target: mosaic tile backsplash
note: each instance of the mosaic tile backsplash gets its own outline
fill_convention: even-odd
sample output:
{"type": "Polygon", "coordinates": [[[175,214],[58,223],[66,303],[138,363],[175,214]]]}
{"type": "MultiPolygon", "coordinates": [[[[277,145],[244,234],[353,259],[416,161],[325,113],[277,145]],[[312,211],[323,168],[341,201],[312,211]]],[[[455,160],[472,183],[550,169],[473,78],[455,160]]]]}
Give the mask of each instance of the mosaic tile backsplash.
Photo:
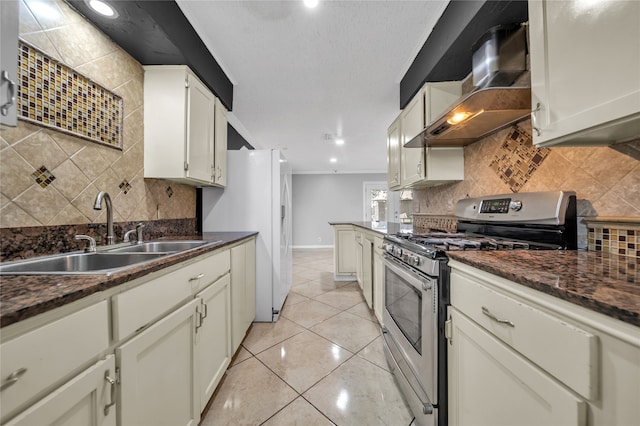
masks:
{"type": "Polygon", "coordinates": [[[588,233],[588,250],[593,251],[599,251],[640,258],[640,220],[636,223],[619,223],[593,222],[587,221],[588,233]]]}
{"type": "Polygon", "coordinates": [[[500,147],[489,167],[493,169],[503,182],[505,182],[514,193],[519,191],[527,182],[542,163],[549,153],[549,148],[537,148],[531,144],[531,136],[524,130],[515,125],[506,136],[505,141],[500,147]]]}
{"type": "MultiPolygon", "coordinates": [[[[93,142],[84,137],[18,116],[17,127],[0,126],[0,228],[2,238],[9,234],[16,237],[14,243],[24,241],[20,236],[40,232],[54,233],[50,237],[42,236],[55,251],[55,238],[67,235],[57,231],[59,226],[69,226],[77,230],[85,228],[98,229],[106,223],[106,212],[92,209],[97,192],[105,191],[110,194],[113,205],[113,218],[115,223],[131,223],[196,218],[196,188],[161,179],[144,179],[144,71],[139,63],[62,0],[46,0],[47,8],[42,8],[42,0],[19,0],[19,38],[23,43],[42,53],[56,63],[97,85],[122,100],[122,149],[116,149],[110,144],[93,142]]],[[[67,85],[72,94],[74,89],[67,85]]]]}
{"type": "Polygon", "coordinates": [[[17,113],[23,119],[76,135],[89,140],[122,149],[122,125],[123,103],[122,98],[22,41],[19,47],[17,113]]]}

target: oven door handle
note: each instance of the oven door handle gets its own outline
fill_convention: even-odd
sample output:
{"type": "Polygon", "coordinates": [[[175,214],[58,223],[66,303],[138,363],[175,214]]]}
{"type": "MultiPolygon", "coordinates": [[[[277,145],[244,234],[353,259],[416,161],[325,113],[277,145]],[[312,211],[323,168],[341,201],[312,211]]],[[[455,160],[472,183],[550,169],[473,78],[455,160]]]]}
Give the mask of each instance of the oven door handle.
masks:
{"type": "Polygon", "coordinates": [[[435,287],[437,280],[422,273],[401,263],[390,256],[384,256],[384,264],[392,270],[418,291],[428,291],[435,287]]]}

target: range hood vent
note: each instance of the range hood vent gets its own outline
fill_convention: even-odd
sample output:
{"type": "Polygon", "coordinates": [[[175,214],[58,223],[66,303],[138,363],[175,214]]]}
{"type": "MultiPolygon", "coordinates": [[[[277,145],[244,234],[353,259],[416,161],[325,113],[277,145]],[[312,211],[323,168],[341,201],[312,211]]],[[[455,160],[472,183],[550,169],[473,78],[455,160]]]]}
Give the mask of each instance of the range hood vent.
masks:
{"type": "Polygon", "coordinates": [[[473,82],[476,89],[459,100],[451,109],[440,116],[417,136],[406,143],[404,147],[457,147],[469,145],[477,140],[509,125],[528,117],[531,111],[531,89],[520,84],[511,86],[518,77],[526,72],[526,28],[520,24],[510,24],[493,27],[472,46],[473,82]]]}
{"type": "Polygon", "coordinates": [[[403,146],[410,148],[433,147],[459,147],[469,145],[477,140],[509,125],[529,117],[531,110],[531,89],[527,87],[489,87],[472,92],[462,98],[453,108],[442,115],[415,137],[403,146]]]}

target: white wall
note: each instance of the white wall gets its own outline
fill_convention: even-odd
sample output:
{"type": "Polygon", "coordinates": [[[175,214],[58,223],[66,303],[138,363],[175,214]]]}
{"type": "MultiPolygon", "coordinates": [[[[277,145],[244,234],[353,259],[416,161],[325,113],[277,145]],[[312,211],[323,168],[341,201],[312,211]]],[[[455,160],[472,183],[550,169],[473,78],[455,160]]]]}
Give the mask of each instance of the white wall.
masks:
{"type": "Polygon", "coordinates": [[[314,246],[333,246],[333,228],[327,223],[334,221],[346,221],[350,222],[363,220],[363,181],[387,181],[387,174],[297,174],[292,176],[293,234],[293,247],[314,246]]]}

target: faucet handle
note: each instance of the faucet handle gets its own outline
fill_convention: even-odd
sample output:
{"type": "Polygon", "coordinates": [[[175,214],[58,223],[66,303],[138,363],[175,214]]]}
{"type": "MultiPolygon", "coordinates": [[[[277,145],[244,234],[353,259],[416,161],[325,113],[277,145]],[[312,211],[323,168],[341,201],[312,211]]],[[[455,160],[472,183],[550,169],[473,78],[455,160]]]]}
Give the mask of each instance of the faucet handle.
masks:
{"type": "Polygon", "coordinates": [[[137,230],[133,229],[126,232],[123,237],[123,241],[126,242],[131,242],[131,238],[135,233],[136,235],[136,231],[137,230]]]}
{"type": "Polygon", "coordinates": [[[85,252],[95,252],[97,251],[96,247],[96,243],[95,239],[89,236],[85,235],[77,234],[79,235],[75,235],[75,239],[78,240],[85,240],[89,241],[89,245],[86,249],[85,247],[85,252]]]}

